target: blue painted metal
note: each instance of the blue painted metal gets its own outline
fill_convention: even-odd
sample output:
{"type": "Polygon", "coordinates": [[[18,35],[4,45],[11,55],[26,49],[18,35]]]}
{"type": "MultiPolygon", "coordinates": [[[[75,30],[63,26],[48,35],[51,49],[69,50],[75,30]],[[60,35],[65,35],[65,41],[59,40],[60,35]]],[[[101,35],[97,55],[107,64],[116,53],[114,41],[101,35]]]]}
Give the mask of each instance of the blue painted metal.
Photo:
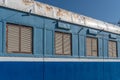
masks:
{"type": "Polygon", "coordinates": [[[118,62],[45,62],[43,65],[43,62],[11,62],[0,62],[0,79],[3,80],[35,80],[66,80],[66,79],[69,80],[119,80],[120,68],[119,70],[120,63],[118,62]]]}
{"type": "Polygon", "coordinates": [[[85,57],[86,56],[86,52],[85,54],[86,50],[85,52],[86,48],[85,49],[86,45],[86,43],[85,45],[86,40],[85,36],[81,35],[79,35],[79,41],[80,41],[79,45],[80,47],[79,48],[80,52],[79,53],[80,57],[85,57]]]}
{"type": "MultiPolygon", "coordinates": [[[[88,28],[81,26],[76,25],[63,22],[59,22],[58,26],[57,27],[55,22],[57,22],[58,21],[47,18],[35,15],[25,16],[21,16],[26,13],[18,11],[17,11],[4,8],[0,8],[0,55],[5,56],[10,56],[39,57],[57,57],[62,58],[60,57],[69,58],[74,58],[78,57],[83,58],[89,58],[87,57],[86,56],[86,36],[88,36],[98,38],[98,50],[99,56],[95,58],[109,58],[108,55],[108,41],[112,39],[109,39],[109,35],[110,33],[98,30],[89,29],[89,35],[87,32],[88,28]],[[33,28],[33,54],[7,54],[6,51],[6,23],[12,23],[21,25],[30,26],[33,28]],[[54,33],[55,31],[59,31],[72,34],[72,56],[56,56],[54,52],[54,33]],[[18,14],[14,15],[13,14],[17,13],[18,14]],[[91,34],[95,34],[96,35],[91,35],[91,34]],[[97,33],[100,32],[99,34],[97,33]]],[[[42,61],[44,62],[0,62],[0,79],[3,80],[119,80],[120,78],[119,76],[120,72],[120,63],[118,62],[112,63],[114,62],[46,62],[42,61]]],[[[111,37],[117,41],[118,53],[118,58],[120,58],[120,36],[115,37],[116,34],[112,34],[111,37]]],[[[89,57],[92,58],[94,57],[89,57]]]]}
{"type": "Polygon", "coordinates": [[[33,51],[36,56],[43,56],[43,29],[41,28],[34,28],[34,34],[33,38],[34,36],[33,41],[33,46],[34,44],[33,49],[35,51],[33,51]],[[38,34],[39,34],[39,35],[38,36],[38,34]]]}
{"type": "Polygon", "coordinates": [[[45,56],[46,52],[46,28],[45,24],[45,20],[44,18],[43,28],[44,26],[43,31],[43,58],[45,56]]]}
{"type": "Polygon", "coordinates": [[[78,44],[78,34],[72,34],[72,54],[73,52],[72,56],[77,57],[79,56],[79,52],[78,47],[79,49],[78,44]]]}
{"type": "Polygon", "coordinates": [[[118,41],[117,44],[117,46],[118,58],[120,57],[120,49],[119,51],[120,47],[120,41],[118,41]]]}
{"type": "Polygon", "coordinates": [[[111,35],[108,37],[115,39],[117,38],[117,35],[113,34],[109,34],[111,35]]]}
{"type": "Polygon", "coordinates": [[[3,39],[2,46],[2,52],[5,53],[6,53],[6,21],[3,21],[2,26],[2,41],[3,39]]]}
{"type": "Polygon", "coordinates": [[[53,43],[52,40],[53,39],[52,36],[52,31],[50,30],[46,30],[46,54],[44,55],[49,56],[51,56],[53,52],[53,51],[52,48],[53,50],[52,43],[53,43]],[[51,37],[50,38],[50,36],[51,36],[51,37]]]}
{"type": "Polygon", "coordinates": [[[42,63],[36,62],[0,62],[0,80],[43,80],[43,70],[44,72],[43,67],[43,63],[41,62],[42,63]]]}
{"type": "MultiPolygon", "coordinates": [[[[76,47],[76,48],[71,51],[73,51],[73,53],[72,57],[82,57],[84,56],[85,58],[85,46],[86,48],[85,44],[86,36],[99,37],[87,34],[87,32],[88,28],[85,27],[72,24],[66,23],[62,22],[67,25],[68,24],[71,26],[70,30],[62,29],[60,29],[56,28],[56,23],[53,23],[58,21],[47,18],[42,17],[35,15],[26,16],[22,16],[24,13],[25,15],[25,13],[13,10],[8,9],[4,8],[0,8],[0,12],[1,12],[0,16],[1,20],[5,20],[2,22],[1,21],[2,29],[1,27],[2,31],[3,31],[1,37],[2,35],[2,40],[3,40],[2,44],[2,48],[1,48],[4,55],[9,56],[32,56],[30,57],[36,56],[43,55],[43,53],[45,48],[48,49],[44,51],[48,51],[44,53],[47,55],[45,56],[50,56],[55,55],[54,52],[54,45],[53,47],[54,41],[54,36],[53,36],[55,31],[59,31],[67,33],[71,33],[72,35],[73,48],[76,47]],[[33,54],[34,55],[20,54],[7,54],[6,51],[6,39],[5,41],[6,37],[5,38],[6,34],[6,24],[7,22],[17,24],[28,26],[32,26],[33,28],[33,33],[34,41],[33,39],[34,44],[33,49],[34,47],[33,54]],[[43,44],[44,39],[45,37],[47,38],[45,42],[46,45],[43,44]],[[80,31],[79,35],[78,32],[81,28],[82,27],[84,28],[80,31]],[[12,15],[14,16],[11,17],[9,19],[8,16],[12,15]],[[78,44],[78,49],[77,48],[77,46],[74,46],[78,44]],[[15,14],[17,12],[17,15],[14,15],[12,14],[15,14]],[[46,35],[47,36],[44,36],[44,32],[46,35]],[[45,46],[47,47],[42,47],[45,46]],[[78,34],[78,38],[77,36],[78,34]],[[78,54],[79,52],[79,56],[78,54]],[[45,32],[46,30],[46,33],[45,32]],[[79,45],[78,43],[79,42],[79,45]],[[48,53],[50,54],[47,54],[48,53]]],[[[100,35],[102,35],[101,38],[104,38],[100,40],[99,45],[102,45],[98,47],[100,47],[102,46],[106,48],[104,50],[100,48],[98,48],[102,50],[99,50],[100,52],[99,51],[101,58],[102,56],[107,57],[107,48],[108,48],[107,46],[108,38],[107,38],[109,33],[107,32],[102,31],[100,35]],[[103,55],[100,54],[103,53],[103,55]]],[[[98,30],[89,29],[89,32],[95,34],[100,31],[98,30]]],[[[118,52],[120,51],[119,49],[118,52]]]]}
{"type": "MultiPolygon", "coordinates": [[[[3,44],[2,43],[3,35],[3,30],[2,32],[3,27],[2,26],[2,22],[0,22],[0,44],[3,44]]],[[[0,55],[1,55],[3,47],[1,46],[3,45],[1,45],[0,46],[0,55]]]]}
{"type": "Polygon", "coordinates": [[[104,35],[103,41],[102,45],[103,43],[103,58],[108,58],[108,40],[109,40],[107,35],[104,35]]]}
{"type": "Polygon", "coordinates": [[[57,23],[53,23],[56,21],[52,20],[45,19],[45,23],[46,35],[46,42],[45,47],[46,45],[46,51],[45,56],[52,56],[53,54],[53,43],[54,37],[53,39],[54,35],[53,37],[53,31],[57,23]]]}
{"type": "MultiPolygon", "coordinates": [[[[86,53],[85,49],[86,45],[85,43],[86,41],[86,33],[87,29],[85,28],[84,28],[79,32],[79,40],[78,38],[79,42],[79,45],[78,43],[79,49],[79,57],[85,57],[86,53]]],[[[79,30],[80,30],[80,29],[79,28],[79,30]]]]}
{"type": "Polygon", "coordinates": [[[91,34],[95,35],[99,32],[97,30],[89,29],[88,28],[88,33],[91,34]]]}
{"type": "Polygon", "coordinates": [[[69,30],[70,30],[71,27],[70,24],[61,22],[58,22],[58,28],[69,30]]]}
{"type": "Polygon", "coordinates": [[[103,53],[103,43],[102,42],[103,40],[100,36],[98,39],[98,54],[100,58],[103,58],[104,54],[103,53]]]}
{"type": "Polygon", "coordinates": [[[78,62],[65,62],[67,63],[61,62],[55,62],[57,63],[53,62],[53,63],[46,62],[45,65],[45,80],[119,80],[120,68],[119,70],[120,63],[116,62],[117,63],[111,62],[104,62],[106,63],[98,62],[80,62],[82,63],[78,62]]]}

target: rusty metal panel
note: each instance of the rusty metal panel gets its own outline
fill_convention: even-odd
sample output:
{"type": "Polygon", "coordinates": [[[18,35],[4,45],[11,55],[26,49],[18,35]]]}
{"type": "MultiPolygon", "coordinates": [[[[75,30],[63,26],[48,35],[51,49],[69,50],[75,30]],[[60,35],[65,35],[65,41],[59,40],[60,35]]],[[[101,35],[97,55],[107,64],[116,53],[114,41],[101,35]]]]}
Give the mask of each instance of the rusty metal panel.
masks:
{"type": "Polygon", "coordinates": [[[32,0],[2,0],[4,1],[1,0],[0,3],[2,4],[3,2],[3,5],[0,6],[2,6],[11,8],[23,11],[27,12],[31,9],[34,14],[34,1],[32,0]]]}
{"type": "MultiPolygon", "coordinates": [[[[35,7],[35,13],[40,15],[44,15],[45,17],[46,14],[45,9],[45,5],[43,4],[38,3],[40,2],[36,2],[35,7]]],[[[49,11],[49,13],[50,13],[50,12],[49,11]]]]}
{"type": "Polygon", "coordinates": [[[85,25],[88,26],[95,28],[97,27],[97,23],[91,18],[87,17],[85,17],[85,25]]]}
{"type": "Polygon", "coordinates": [[[98,29],[104,30],[104,28],[106,28],[105,22],[97,20],[95,21],[97,21],[97,25],[98,29]]]}
{"type": "Polygon", "coordinates": [[[91,28],[100,29],[111,32],[115,33],[120,34],[120,27],[117,26],[112,24],[101,21],[85,16],[78,14],[68,11],[64,10],[60,8],[55,7],[45,4],[32,0],[0,0],[0,6],[6,7],[22,11],[29,12],[27,11],[32,10],[32,13],[43,16],[49,17],[55,19],[57,19],[65,21],[76,24],[86,26],[91,28]]]}
{"type": "Polygon", "coordinates": [[[81,15],[73,13],[72,16],[72,23],[76,22],[75,23],[77,24],[84,25],[85,21],[84,23],[85,19],[85,17],[81,15]]]}
{"type": "Polygon", "coordinates": [[[61,9],[57,8],[59,9],[56,9],[55,15],[57,19],[64,20],[62,21],[67,21],[71,22],[71,13],[65,10],[61,9]]]}

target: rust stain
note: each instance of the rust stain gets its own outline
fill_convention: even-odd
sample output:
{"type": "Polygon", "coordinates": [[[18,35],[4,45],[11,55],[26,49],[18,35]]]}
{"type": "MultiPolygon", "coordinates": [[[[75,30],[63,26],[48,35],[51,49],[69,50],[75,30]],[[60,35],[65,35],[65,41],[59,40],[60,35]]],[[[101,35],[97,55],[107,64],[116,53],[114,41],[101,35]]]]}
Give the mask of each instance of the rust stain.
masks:
{"type": "Polygon", "coordinates": [[[40,3],[36,2],[36,4],[38,7],[42,7],[42,5],[40,3]]]}
{"type": "Polygon", "coordinates": [[[68,16],[68,13],[67,12],[60,9],[57,11],[57,16],[64,16],[64,15],[68,16]]]}
{"type": "MultiPolygon", "coordinates": [[[[32,5],[35,3],[35,6],[37,6],[37,7],[33,7],[33,9],[35,8],[35,12],[33,13],[40,15],[46,16],[58,19],[58,18],[62,18],[62,20],[70,22],[79,24],[88,26],[94,28],[92,27],[99,28],[97,27],[103,28],[107,31],[115,32],[116,33],[120,33],[120,31],[118,27],[116,29],[115,25],[110,24],[105,22],[95,20],[95,19],[85,16],[73,13],[70,12],[59,8],[57,8],[53,6],[51,6],[41,3],[38,2],[33,0],[15,0],[19,2],[18,3],[20,2],[21,6],[24,6],[22,7],[17,6],[17,4],[14,4],[14,6],[9,5],[13,3],[11,2],[15,2],[11,0],[9,0],[10,3],[9,4],[5,4],[5,6],[8,6],[9,8],[13,8],[19,10],[24,9],[24,7],[32,5]]],[[[1,0],[0,5],[3,6],[4,6],[3,4],[5,3],[4,1],[6,0],[1,0]]]]}
{"type": "Polygon", "coordinates": [[[26,4],[24,5],[29,5],[34,3],[34,0],[22,0],[23,2],[24,3],[26,4]]]}
{"type": "Polygon", "coordinates": [[[46,10],[48,11],[52,11],[54,9],[52,7],[48,6],[46,6],[46,10]]]}
{"type": "Polygon", "coordinates": [[[61,12],[63,11],[60,9],[58,9],[57,14],[57,16],[61,16],[63,14],[61,12]]]}
{"type": "Polygon", "coordinates": [[[74,17],[75,19],[79,18],[79,15],[75,14],[74,17]]]}
{"type": "Polygon", "coordinates": [[[70,18],[70,13],[66,11],[65,12],[66,16],[69,16],[70,18]]]}
{"type": "Polygon", "coordinates": [[[56,16],[57,16],[65,20],[71,21],[71,13],[61,9],[58,9],[57,14],[56,12],[56,16]]]}

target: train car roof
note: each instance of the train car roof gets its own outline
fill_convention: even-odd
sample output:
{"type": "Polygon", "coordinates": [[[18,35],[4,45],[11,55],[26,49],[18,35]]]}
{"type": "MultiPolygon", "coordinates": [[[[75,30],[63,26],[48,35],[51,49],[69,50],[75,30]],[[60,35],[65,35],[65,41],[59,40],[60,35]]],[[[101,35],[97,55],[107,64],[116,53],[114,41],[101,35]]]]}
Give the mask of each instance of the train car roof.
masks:
{"type": "Polygon", "coordinates": [[[91,18],[92,17],[89,17],[75,13],[59,8],[49,5],[39,2],[32,0],[0,0],[0,6],[9,8],[21,11],[28,12],[31,10],[32,13],[38,15],[47,17],[55,19],[60,20],[71,23],[79,25],[86,26],[91,28],[98,29],[114,33],[119,34],[120,34],[120,27],[116,25],[105,22],[91,18]]]}

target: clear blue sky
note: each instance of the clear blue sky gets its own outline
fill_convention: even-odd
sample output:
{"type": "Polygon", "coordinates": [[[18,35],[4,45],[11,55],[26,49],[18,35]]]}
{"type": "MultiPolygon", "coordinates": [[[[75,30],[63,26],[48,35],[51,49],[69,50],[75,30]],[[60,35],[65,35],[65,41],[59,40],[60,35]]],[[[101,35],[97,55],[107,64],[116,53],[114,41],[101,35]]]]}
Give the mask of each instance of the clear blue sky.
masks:
{"type": "Polygon", "coordinates": [[[52,5],[58,7],[74,12],[87,16],[97,19],[102,20],[108,22],[110,22],[115,24],[119,21],[117,20],[120,20],[120,0],[36,0],[38,1],[52,5]]]}

